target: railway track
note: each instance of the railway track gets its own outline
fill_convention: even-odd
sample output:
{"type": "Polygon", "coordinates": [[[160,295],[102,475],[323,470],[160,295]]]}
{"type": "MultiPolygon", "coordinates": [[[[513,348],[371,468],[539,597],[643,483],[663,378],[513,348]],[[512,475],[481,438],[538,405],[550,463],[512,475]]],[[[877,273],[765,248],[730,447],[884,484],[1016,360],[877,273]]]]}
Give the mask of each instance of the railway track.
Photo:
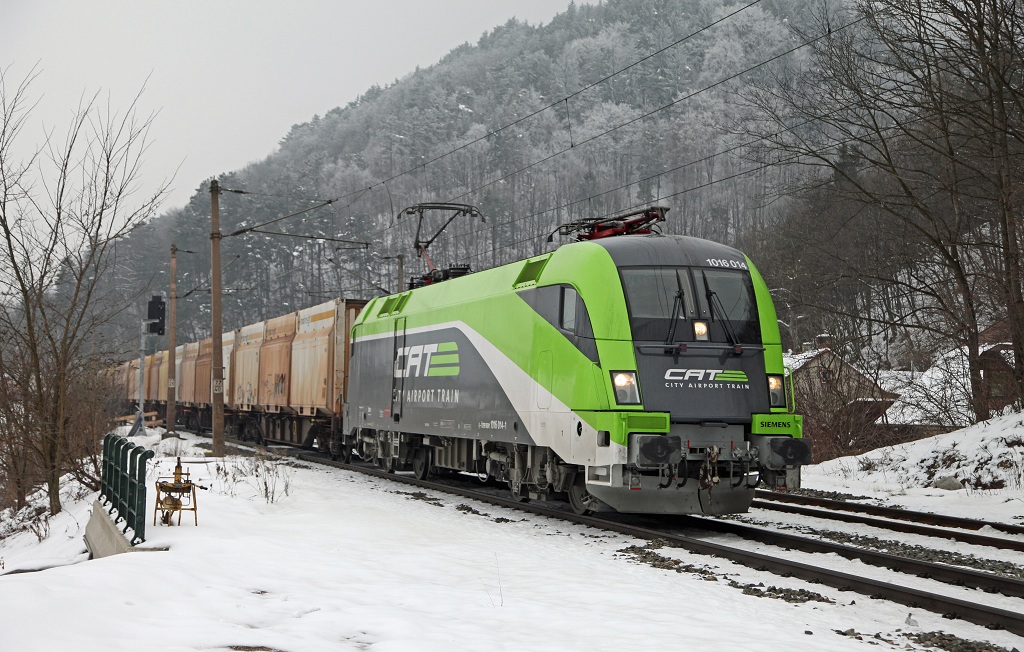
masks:
{"type": "Polygon", "coordinates": [[[925,609],[952,619],[957,618],[993,629],[1003,629],[1018,635],[1024,635],[1024,608],[1008,609],[982,604],[975,600],[963,599],[790,559],[783,555],[772,555],[680,532],[680,528],[735,535],[745,540],[810,553],[830,553],[911,575],[1016,598],[1024,597],[1024,581],[947,565],[925,562],[741,524],[724,520],[704,517],[678,517],[653,523],[651,518],[617,514],[580,516],[563,507],[537,502],[521,502],[459,483],[446,483],[430,480],[420,481],[409,475],[391,473],[367,466],[332,461],[321,455],[302,451],[297,457],[308,462],[328,465],[379,477],[407,485],[456,495],[494,505],[615,532],[637,538],[664,542],[674,547],[694,553],[719,557],[748,567],[845,591],[853,591],[878,599],[885,599],[914,608],[925,609]]]}
{"type": "Polygon", "coordinates": [[[859,504],[836,500],[757,489],[752,506],[754,508],[822,518],[831,520],[867,525],[895,531],[956,540],[965,543],[1020,551],[1024,551],[1024,539],[1012,539],[982,535],[974,532],[987,527],[1012,535],[1024,535],[1024,527],[1012,524],[990,522],[866,504],[859,504]]]}

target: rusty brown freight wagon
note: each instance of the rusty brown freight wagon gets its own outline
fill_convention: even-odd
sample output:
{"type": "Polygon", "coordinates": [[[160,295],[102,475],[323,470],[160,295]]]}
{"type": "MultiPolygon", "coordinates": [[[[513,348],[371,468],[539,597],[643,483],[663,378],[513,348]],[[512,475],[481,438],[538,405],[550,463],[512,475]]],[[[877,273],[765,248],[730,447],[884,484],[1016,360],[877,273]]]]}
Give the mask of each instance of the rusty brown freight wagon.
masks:
{"type": "Polygon", "coordinates": [[[199,353],[196,359],[195,374],[195,394],[194,403],[199,406],[211,406],[212,353],[213,345],[212,338],[203,339],[199,344],[199,353]]]}
{"type": "Polygon", "coordinates": [[[297,313],[291,313],[267,321],[260,355],[258,398],[259,405],[264,411],[274,413],[290,410],[289,397],[291,365],[291,346],[294,339],[296,329],[297,313]]]}
{"type": "MultiPolygon", "coordinates": [[[[333,413],[337,416],[339,421],[347,395],[350,378],[351,343],[350,336],[351,331],[360,312],[366,305],[368,301],[356,300],[342,300],[337,311],[334,337],[333,386],[333,413]]],[[[340,428],[340,423],[335,425],[340,428]]]]}
{"type": "Polygon", "coordinates": [[[255,409],[258,404],[258,395],[260,364],[260,351],[263,340],[265,326],[263,322],[242,327],[236,331],[232,379],[232,394],[236,409],[247,412],[255,409]]]}
{"type": "Polygon", "coordinates": [[[175,371],[174,375],[175,383],[175,395],[178,403],[182,401],[181,395],[182,387],[182,366],[184,357],[185,345],[180,345],[175,348],[175,371]]]}
{"type": "Polygon", "coordinates": [[[145,357],[145,373],[144,398],[147,404],[147,409],[158,409],[161,403],[166,403],[167,395],[166,387],[167,381],[167,351],[161,351],[145,357]]]}
{"type": "Polygon", "coordinates": [[[223,334],[222,339],[222,364],[223,398],[226,409],[234,407],[232,380],[233,366],[233,354],[236,332],[232,331],[223,334]]]}
{"type": "Polygon", "coordinates": [[[156,394],[156,400],[165,406],[168,396],[169,368],[169,351],[165,350],[156,354],[159,361],[159,371],[157,379],[158,387],[156,394]]]}
{"type": "MultiPolygon", "coordinates": [[[[367,302],[338,299],[222,334],[222,354],[225,413],[225,433],[247,440],[278,442],[309,447],[317,446],[326,451],[341,431],[342,409],[348,384],[349,334],[359,312],[367,302]]],[[[192,430],[209,427],[212,420],[211,400],[213,340],[209,338],[199,343],[184,344],[176,348],[175,374],[180,418],[192,430]]],[[[147,395],[151,400],[166,402],[170,366],[168,352],[162,351],[147,362],[147,395]]],[[[135,378],[127,379],[132,363],[126,362],[120,371],[134,392],[135,378]]]]}
{"type": "Polygon", "coordinates": [[[200,344],[197,342],[184,344],[182,360],[179,378],[179,387],[180,393],[179,402],[187,407],[196,404],[196,362],[199,355],[200,344]]]}
{"type": "Polygon", "coordinates": [[[160,379],[160,375],[163,362],[163,352],[158,352],[146,357],[146,375],[145,398],[148,403],[155,405],[159,399],[160,379]]]}
{"type": "Polygon", "coordinates": [[[333,301],[301,310],[298,314],[298,331],[293,341],[291,362],[290,389],[290,404],[298,414],[311,416],[321,412],[328,412],[333,409],[333,376],[332,372],[335,344],[334,338],[336,317],[340,301],[333,301]]]}
{"type": "Polygon", "coordinates": [[[290,403],[291,346],[295,335],[298,314],[293,312],[283,316],[266,321],[263,341],[260,352],[260,368],[258,394],[259,407],[265,412],[259,416],[261,436],[265,439],[292,444],[301,444],[300,429],[292,414],[290,403]]]}

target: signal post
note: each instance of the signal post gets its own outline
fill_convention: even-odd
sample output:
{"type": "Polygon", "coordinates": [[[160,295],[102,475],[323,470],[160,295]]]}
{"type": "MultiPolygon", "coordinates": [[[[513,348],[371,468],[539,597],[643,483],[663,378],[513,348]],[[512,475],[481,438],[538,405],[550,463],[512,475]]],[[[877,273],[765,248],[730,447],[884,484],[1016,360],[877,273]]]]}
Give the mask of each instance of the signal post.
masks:
{"type": "Polygon", "coordinates": [[[138,406],[137,417],[142,422],[144,415],[144,367],[147,339],[148,334],[164,335],[165,325],[165,303],[163,297],[159,295],[153,295],[147,305],[147,318],[141,320],[140,335],[139,367],[137,374],[137,396],[138,406]]]}

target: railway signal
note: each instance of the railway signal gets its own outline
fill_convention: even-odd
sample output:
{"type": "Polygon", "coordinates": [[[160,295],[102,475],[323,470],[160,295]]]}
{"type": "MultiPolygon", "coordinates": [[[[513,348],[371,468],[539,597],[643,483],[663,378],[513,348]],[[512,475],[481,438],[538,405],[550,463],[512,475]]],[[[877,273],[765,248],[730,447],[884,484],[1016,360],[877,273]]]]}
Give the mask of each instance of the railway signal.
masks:
{"type": "Polygon", "coordinates": [[[165,320],[166,304],[162,296],[154,294],[148,303],[147,312],[148,330],[149,334],[164,335],[165,331],[165,320]]]}

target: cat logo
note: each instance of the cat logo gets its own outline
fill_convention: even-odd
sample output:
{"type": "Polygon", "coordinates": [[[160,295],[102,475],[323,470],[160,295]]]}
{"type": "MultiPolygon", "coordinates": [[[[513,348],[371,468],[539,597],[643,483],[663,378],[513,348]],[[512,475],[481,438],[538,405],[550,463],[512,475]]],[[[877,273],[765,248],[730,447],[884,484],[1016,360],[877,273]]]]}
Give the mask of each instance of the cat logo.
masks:
{"type": "Polygon", "coordinates": [[[445,342],[437,344],[416,345],[401,348],[397,350],[394,366],[394,377],[398,378],[419,377],[453,377],[459,375],[459,362],[458,347],[455,342],[445,342]]]}
{"type": "Polygon", "coordinates": [[[748,378],[744,371],[738,370],[704,369],[669,369],[665,374],[664,379],[670,381],[712,381],[723,382],[744,383],[748,382],[748,378]]]}

